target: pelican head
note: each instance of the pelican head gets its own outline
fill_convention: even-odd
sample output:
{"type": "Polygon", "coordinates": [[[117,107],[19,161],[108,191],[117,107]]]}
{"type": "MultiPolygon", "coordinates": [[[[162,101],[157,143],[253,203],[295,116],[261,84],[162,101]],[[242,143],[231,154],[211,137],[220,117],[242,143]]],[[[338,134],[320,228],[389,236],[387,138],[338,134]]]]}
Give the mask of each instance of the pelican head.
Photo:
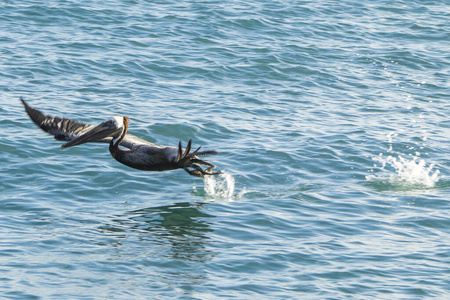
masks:
{"type": "Polygon", "coordinates": [[[61,150],[62,149],[82,144],[89,142],[97,142],[105,138],[110,137],[114,139],[114,140],[119,138],[123,135],[125,128],[124,122],[128,122],[128,117],[121,117],[115,116],[106,120],[87,132],[80,136],[76,138],[61,146],[61,150]]]}

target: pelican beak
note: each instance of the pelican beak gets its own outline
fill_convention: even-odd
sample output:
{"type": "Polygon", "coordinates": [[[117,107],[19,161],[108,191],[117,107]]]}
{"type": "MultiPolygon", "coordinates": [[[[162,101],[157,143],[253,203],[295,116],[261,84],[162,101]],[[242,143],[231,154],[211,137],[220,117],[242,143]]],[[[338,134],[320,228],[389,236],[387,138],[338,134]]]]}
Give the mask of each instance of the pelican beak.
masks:
{"type": "Polygon", "coordinates": [[[92,129],[84,134],[76,138],[61,146],[61,149],[63,149],[74,146],[90,142],[97,142],[107,137],[112,137],[117,130],[118,132],[118,128],[112,128],[103,123],[101,123],[101,124],[92,129]]]}

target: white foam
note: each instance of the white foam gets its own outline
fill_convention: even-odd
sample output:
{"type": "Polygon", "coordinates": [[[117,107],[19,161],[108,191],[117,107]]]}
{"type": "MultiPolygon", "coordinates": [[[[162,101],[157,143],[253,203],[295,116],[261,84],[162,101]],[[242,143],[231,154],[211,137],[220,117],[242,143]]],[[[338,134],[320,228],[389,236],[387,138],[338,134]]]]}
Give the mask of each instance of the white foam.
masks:
{"type": "Polygon", "coordinates": [[[233,176],[227,172],[222,172],[224,173],[218,175],[212,176],[204,176],[204,188],[207,195],[215,198],[219,198],[232,199],[234,195],[235,187],[235,180],[233,176]]]}
{"type": "MultiPolygon", "coordinates": [[[[400,155],[397,158],[390,155],[384,158],[381,153],[378,157],[374,157],[373,160],[381,164],[379,167],[381,173],[376,175],[370,175],[366,176],[366,180],[374,180],[389,181],[390,184],[397,185],[404,185],[430,188],[434,187],[440,178],[438,169],[436,169],[434,164],[427,165],[424,159],[421,159],[417,156],[412,156],[410,160],[400,155]]],[[[377,165],[373,166],[377,168],[377,165]]]]}

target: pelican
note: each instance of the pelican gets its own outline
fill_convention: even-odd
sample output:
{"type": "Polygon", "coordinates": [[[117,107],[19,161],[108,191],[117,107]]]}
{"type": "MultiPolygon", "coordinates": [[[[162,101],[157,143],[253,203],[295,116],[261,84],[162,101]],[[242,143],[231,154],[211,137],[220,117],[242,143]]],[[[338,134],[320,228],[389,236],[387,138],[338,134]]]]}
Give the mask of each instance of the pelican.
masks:
{"type": "Polygon", "coordinates": [[[125,116],[121,117],[116,116],[108,119],[97,126],[87,124],[64,118],[51,117],[44,114],[38,110],[31,107],[21,98],[23,104],[27,113],[33,122],[39,127],[46,132],[53,135],[55,139],[68,142],[61,146],[62,149],[90,142],[96,142],[109,143],[109,150],[113,158],[119,162],[132,168],[149,171],[159,171],[179,169],[183,169],[192,176],[203,177],[206,175],[216,175],[222,173],[219,171],[214,172],[210,169],[217,167],[216,166],[199,158],[199,156],[218,154],[215,150],[203,151],[199,151],[201,147],[198,147],[195,151],[191,152],[191,146],[192,142],[190,139],[184,151],[180,140],[178,147],[164,146],[157,145],[127,133],[129,122],[129,118],[125,116]],[[203,170],[200,165],[208,167],[203,170]],[[119,145],[127,149],[120,149],[119,145]]]}

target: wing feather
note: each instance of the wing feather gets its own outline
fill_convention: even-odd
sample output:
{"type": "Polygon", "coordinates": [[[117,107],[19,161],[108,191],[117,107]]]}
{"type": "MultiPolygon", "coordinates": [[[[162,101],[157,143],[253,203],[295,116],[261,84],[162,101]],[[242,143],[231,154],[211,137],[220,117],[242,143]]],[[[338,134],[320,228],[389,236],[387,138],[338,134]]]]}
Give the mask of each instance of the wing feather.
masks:
{"type": "MultiPolygon", "coordinates": [[[[64,118],[53,117],[45,115],[40,111],[29,106],[23,98],[19,98],[23,104],[28,115],[35,124],[44,131],[54,136],[55,139],[63,141],[70,141],[84,134],[95,127],[94,125],[88,124],[70,119],[64,118]]],[[[127,134],[121,144],[121,146],[131,149],[133,149],[143,144],[154,146],[154,144],[130,134],[127,134]]],[[[107,137],[96,142],[104,143],[108,143],[111,141],[111,137],[107,137]]]]}
{"type": "Polygon", "coordinates": [[[23,104],[27,113],[32,121],[39,127],[44,131],[54,136],[55,139],[63,141],[69,141],[81,135],[95,127],[92,125],[64,118],[53,117],[45,115],[41,112],[31,107],[21,98],[23,104]]]}

